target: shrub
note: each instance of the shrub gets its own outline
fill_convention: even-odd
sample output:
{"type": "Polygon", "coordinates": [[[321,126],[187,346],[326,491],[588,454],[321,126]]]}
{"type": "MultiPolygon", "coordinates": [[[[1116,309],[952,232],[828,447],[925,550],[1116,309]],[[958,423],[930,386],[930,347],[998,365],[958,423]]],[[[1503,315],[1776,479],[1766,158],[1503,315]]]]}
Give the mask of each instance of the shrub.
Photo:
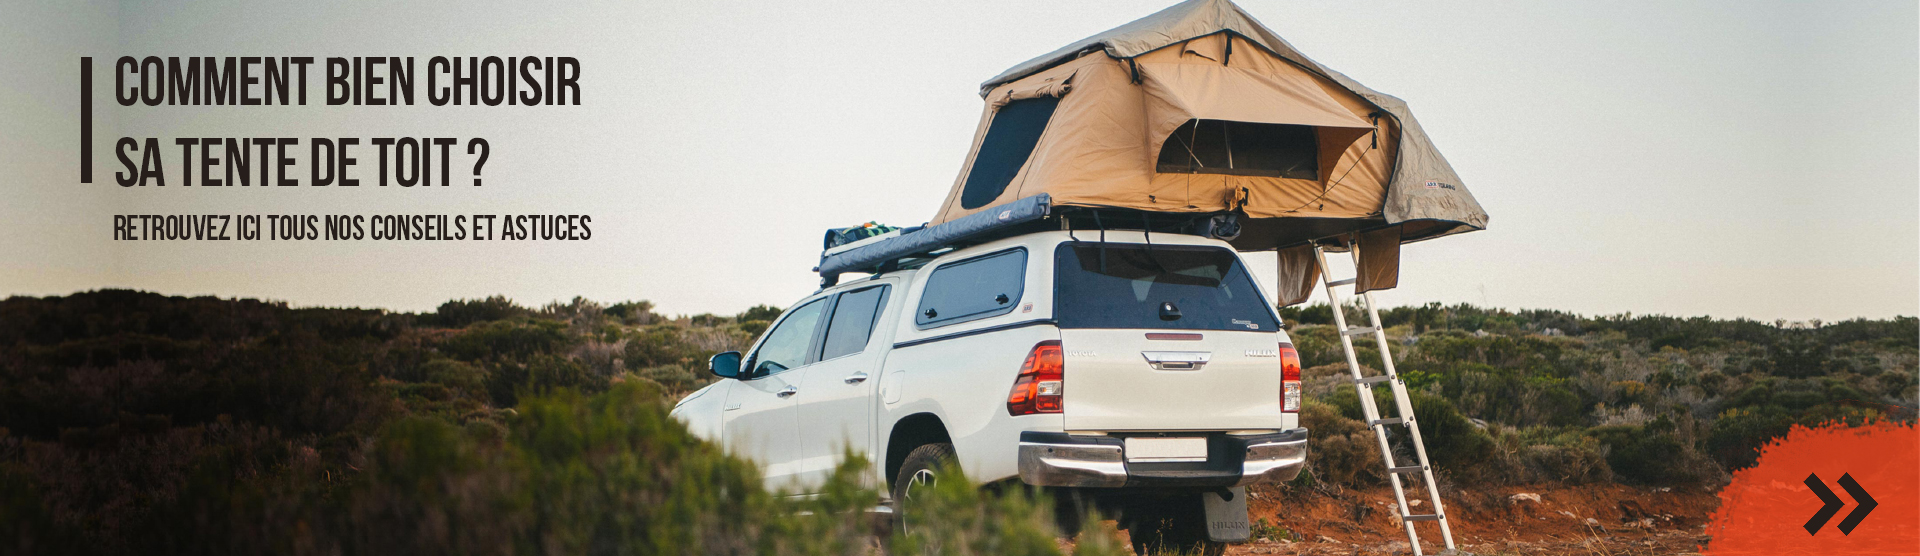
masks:
{"type": "Polygon", "coordinates": [[[1582,434],[1572,433],[1553,436],[1545,439],[1533,440],[1517,434],[1502,434],[1501,444],[1512,444],[1512,459],[1509,463],[1511,470],[1506,483],[1534,483],[1547,482],[1569,484],[1585,484],[1612,480],[1613,474],[1607,461],[1604,448],[1597,440],[1582,434]]]}
{"type": "Polygon", "coordinates": [[[741,313],[735,319],[740,322],[753,321],[765,321],[770,322],[778,318],[784,312],[781,308],[769,305],[762,304],[756,305],[741,313]]]}
{"type": "Polygon", "coordinates": [[[1769,405],[1757,407],[1743,407],[1726,410],[1720,414],[1711,427],[1706,449],[1713,459],[1729,470],[1745,468],[1757,462],[1759,448],[1768,440],[1784,435],[1795,421],[1784,408],[1769,405]]]}
{"type": "MultiPolygon", "coordinates": [[[[1059,555],[1049,498],[1030,496],[1026,489],[1008,489],[1002,492],[977,488],[964,475],[953,469],[937,470],[935,483],[922,496],[918,490],[913,501],[923,509],[909,513],[905,535],[896,535],[890,544],[893,554],[909,556],[927,554],[1059,555]],[[938,519],[915,519],[930,516],[938,519]]],[[[1074,555],[1107,554],[1117,556],[1132,553],[1120,545],[1110,530],[1092,528],[1081,537],[1074,555]]]]}
{"type": "MultiPolygon", "coordinates": [[[[1492,437],[1463,416],[1452,403],[1441,397],[1421,391],[1408,391],[1416,422],[1420,428],[1430,463],[1436,468],[1455,474],[1474,476],[1485,471],[1480,466],[1492,460],[1496,452],[1492,437]]],[[[1342,388],[1329,397],[1328,403],[1349,419],[1358,420],[1363,419],[1359,398],[1352,390],[1342,388]]],[[[1407,442],[1408,436],[1395,429],[1389,435],[1396,453],[1396,462],[1411,461],[1413,450],[1407,442]]],[[[1398,415],[1390,393],[1383,387],[1374,389],[1376,407],[1384,418],[1398,415]]]]}
{"type": "Polygon", "coordinates": [[[514,321],[495,321],[472,327],[444,341],[440,346],[443,351],[457,359],[472,361],[489,358],[523,358],[545,353],[558,352],[574,344],[578,339],[569,335],[565,324],[548,320],[523,320],[514,321]]]}
{"type": "Polygon", "coordinates": [[[453,300],[441,304],[429,320],[435,324],[450,327],[464,327],[473,323],[508,319],[526,316],[532,312],[528,309],[518,305],[503,295],[495,295],[482,299],[462,300],[453,300]]]}
{"type": "Polygon", "coordinates": [[[669,397],[677,398],[707,385],[715,379],[705,368],[696,370],[676,365],[661,365],[641,369],[634,372],[633,376],[651,381],[661,386],[669,397]]]}
{"type": "Polygon", "coordinates": [[[607,307],[604,311],[606,315],[614,318],[625,324],[645,325],[652,324],[654,316],[653,311],[654,306],[651,302],[642,300],[616,303],[607,307]]]}
{"type": "Polygon", "coordinates": [[[1280,316],[1284,322],[1292,324],[1309,324],[1324,325],[1333,323],[1333,317],[1332,308],[1324,303],[1316,303],[1309,305],[1298,305],[1279,308],[1280,316]]]}
{"type": "Polygon", "coordinates": [[[1701,482],[1719,476],[1718,468],[1694,447],[1678,440],[1673,433],[1669,424],[1662,428],[1663,420],[1647,425],[1617,425],[1592,428],[1587,434],[1608,447],[1606,458],[1608,465],[1617,476],[1638,484],[1670,485],[1701,482]]]}
{"type": "Polygon", "coordinates": [[[1307,466],[1302,475],[1309,481],[1323,482],[1350,487],[1377,485],[1384,479],[1382,462],[1376,437],[1362,422],[1342,415],[1339,408],[1309,399],[1303,406],[1299,415],[1300,426],[1308,428],[1310,436],[1307,466]]]}

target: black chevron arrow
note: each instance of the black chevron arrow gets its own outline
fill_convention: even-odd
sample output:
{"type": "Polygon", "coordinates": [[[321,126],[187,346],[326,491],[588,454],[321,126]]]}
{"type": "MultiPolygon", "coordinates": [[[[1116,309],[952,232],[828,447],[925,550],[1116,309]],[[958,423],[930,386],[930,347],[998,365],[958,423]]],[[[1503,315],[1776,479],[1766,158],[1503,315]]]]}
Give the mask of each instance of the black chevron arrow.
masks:
{"type": "Polygon", "coordinates": [[[1857,503],[1856,509],[1849,513],[1836,527],[1843,533],[1848,535],[1871,511],[1877,507],[1877,502],[1848,474],[1844,474],[1837,482],[1857,503]]]}
{"type": "MultiPolygon", "coordinates": [[[[1845,505],[1823,482],[1816,474],[1810,474],[1804,482],[1814,494],[1824,502],[1824,506],[1805,523],[1804,527],[1810,535],[1815,535],[1823,525],[1845,505]]],[[[1846,480],[1851,483],[1851,478],[1846,480]]],[[[1849,489],[1851,494],[1853,489],[1849,489]]]]}

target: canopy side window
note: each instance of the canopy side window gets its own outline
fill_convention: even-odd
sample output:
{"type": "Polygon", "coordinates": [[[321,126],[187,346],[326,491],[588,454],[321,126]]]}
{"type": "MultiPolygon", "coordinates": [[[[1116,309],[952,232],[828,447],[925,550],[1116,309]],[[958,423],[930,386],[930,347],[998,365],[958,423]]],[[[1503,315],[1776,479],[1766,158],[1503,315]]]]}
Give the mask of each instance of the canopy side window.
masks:
{"type": "Polygon", "coordinates": [[[916,314],[916,325],[922,330],[1008,314],[1019,304],[1024,289],[1027,252],[1023,247],[942,265],[933,270],[925,285],[916,314]]]}
{"type": "Polygon", "coordinates": [[[961,206],[965,209],[976,209],[990,204],[999,197],[1025,164],[1047,126],[1061,98],[1053,96],[1010,100],[996,112],[970,170],[961,195],[961,206]]]}
{"type": "Polygon", "coordinates": [[[1318,136],[1313,126],[1195,119],[1186,122],[1167,137],[1157,158],[1156,171],[1163,173],[1191,173],[1278,177],[1291,179],[1320,180],[1318,136]]]}

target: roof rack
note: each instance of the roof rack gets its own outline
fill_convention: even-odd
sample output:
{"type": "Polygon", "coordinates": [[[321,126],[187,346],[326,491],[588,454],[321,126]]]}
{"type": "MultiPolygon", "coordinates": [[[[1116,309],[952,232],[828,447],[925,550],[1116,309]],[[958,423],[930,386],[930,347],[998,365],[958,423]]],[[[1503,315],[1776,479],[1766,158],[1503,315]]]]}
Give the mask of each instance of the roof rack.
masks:
{"type": "Polygon", "coordinates": [[[898,232],[866,239],[824,251],[820,263],[815,269],[821,275],[823,288],[836,284],[841,273],[880,270],[889,263],[969,242],[978,241],[1016,230],[1019,225],[1042,220],[1050,214],[1052,209],[1050,196],[1043,193],[993,207],[938,225],[904,229],[898,232]]]}

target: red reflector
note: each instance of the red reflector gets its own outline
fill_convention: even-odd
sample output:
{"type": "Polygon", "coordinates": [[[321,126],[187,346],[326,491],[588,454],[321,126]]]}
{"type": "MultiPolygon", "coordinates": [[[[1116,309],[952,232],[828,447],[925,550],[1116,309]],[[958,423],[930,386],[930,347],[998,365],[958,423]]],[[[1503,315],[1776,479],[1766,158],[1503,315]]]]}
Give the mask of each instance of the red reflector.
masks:
{"type": "Polygon", "coordinates": [[[1044,413],[1060,413],[1062,409],[1064,362],[1060,341],[1046,341],[1038,344],[1030,351],[1008,396],[1008,411],[1014,416],[1044,413]]]}
{"type": "Polygon", "coordinates": [[[1195,333],[1146,333],[1146,338],[1150,340],[1192,341],[1198,341],[1203,340],[1203,335],[1195,333]]]}
{"type": "Polygon", "coordinates": [[[1282,379],[1280,396],[1281,408],[1283,412],[1292,413],[1299,411],[1302,401],[1300,360],[1296,349],[1289,343],[1280,343],[1278,349],[1281,366],[1282,379]]]}
{"type": "Polygon", "coordinates": [[[1278,348],[1283,381],[1299,381],[1301,376],[1300,360],[1296,349],[1290,343],[1281,343],[1278,348]]]}

